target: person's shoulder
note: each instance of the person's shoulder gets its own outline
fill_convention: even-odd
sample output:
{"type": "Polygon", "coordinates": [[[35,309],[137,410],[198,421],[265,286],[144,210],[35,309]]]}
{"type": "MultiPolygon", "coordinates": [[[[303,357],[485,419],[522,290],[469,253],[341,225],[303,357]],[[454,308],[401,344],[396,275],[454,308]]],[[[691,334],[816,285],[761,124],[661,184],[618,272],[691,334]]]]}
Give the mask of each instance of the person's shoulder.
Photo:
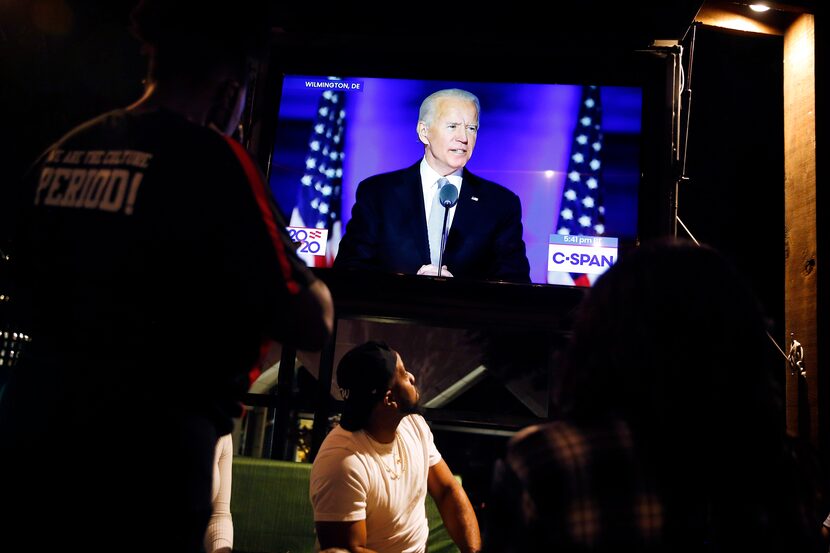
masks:
{"type": "Polygon", "coordinates": [[[478,193],[484,193],[505,199],[518,198],[517,194],[502,184],[484,178],[477,175],[465,168],[463,178],[465,184],[470,184],[476,187],[478,193]]]}
{"type": "Polygon", "coordinates": [[[545,436],[546,434],[559,432],[562,427],[569,424],[563,421],[553,421],[549,422],[527,426],[520,430],[509,439],[507,445],[508,451],[516,452],[522,450],[534,442],[545,436]]]}
{"type": "Polygon", "coordinates": [[[428,439],[431,433],[431,430],[425,418],[419,414],[410,414],[403,418],[400,423],[399,428],[403,430],[407,430],[421,439],[428,439]]]}
{"type": "Polygon", "coordinates": [[[358,437],[358,433],[348,431],[337,425],[325,438],[312,465],[312,471],[316,475],[327,474],[332,472],[337,473],[356,471],[362,474],[368,471],[369,460],[367,458],[372,456],[358,437]]]}
{"type": "Polygon", "coordinates": [[[105,132],[110,133],[126,127],[127,112],[123,109],[117,109],[102,113],[77,125],[63,135],[57,142],[50,146],[49,150],[59,148],[74,147],[76,143],[83,143],[91,136],[105,132]]]}
{"type": "Polygon", "coordinates": [[[532,455],[542,449],[552,449],[564,444],[568,447],[586,442],[586,434],[591,432],[570,420],[554,420],[548,422],[532,425],[524,428],[512,436],[507,444],[507,450],[512,455],[525,456],[532,455]]]}
{"type": "Polygon", "coordinates": [[[96,146],[103,144],[124,147],[135,147],[143,142],[150,144],[156,149],[162,149],[166,146],[176,151],[178,156],[185,157],[188,151],[196,152],[207,159],[215,152],[226,151],[231,153],[223,136],[209,128],[193,123],[181,115],[164,109],[142,112],[119,108],[101,114],[78,125],[64,135],[52,148],[82,147],[88,144],[96,146]]]}
{"type": "Polygon", "coordinates": [[[153,137],[155,148],[169,154],[178,166],[187,167],[191,174],[205,176],[201,181],[203,186],[216,186],[224,190],[238,179],[251,174],[251,169],[259,167],[243,145],[211,128],[194,123],[177,113],[162,109],[153,112],[137,115],[133,122],[138,134],[147,137],[153,137]]]}
{"type": "Polygon", "coordinates": [[[232,454],[233,448],[233,442],[232,433],[228,433],[219,437],[217,444],[217,448],[223,451],[231,452],[232,454]]]}
{"type": "Polygon", "coordinates": [[[353,440],[354,433],[350,431],[344,429],[341,425],[337,424],[330,430],[324,439],[323,444],[324,446],[327,442],[332,443],[353,440]]]}
{"type": "Polygon", "coordinates": [[[362,189],[373,189],[379,187],[386,187],[404,183],[414,174],[419,175],[417,162],[415,165],[404,168],[372,175],[360,182],[359,187],[362,189]]]}
{"type": "Polygon", "coordinates": [[[344,456],[361,452],[361,444],[357,437],[357,433],[346,430],[337,424],[328,434],[324,439],[321,445],[317,458],[320,458],[320,454],[327,455],[332,455],[344,456]]]}
{"type": "Polygon", "coordinates": [[[586,462],[585,456],[590,454],[590,440],[583,434],[583,429],[569,421],[557,420],[526,427],[515,434],[509,439],[506,448],[505,461],[520,478],[525,479],[536,473],[541,467],[552,471],[555,467],[565,465],[569,467],[585,466],[586,462]]]}
{"type": "Polygon", "coordinates": [[[417,413],[413,413],[405,416],[400,422],[404,423],[421,428],[429,428],[428,424],[425,418],[422,414],[417,413]]]}
{"type": "Polygon", "coordinates": [[[217,131],[203,125],[194,123],[177,113],[163,109],[136,117],[141,120],[141,124],[156,131],[161,134],[166,134],[178,141],[180,147],[204,148],[208,151],[225,152],[229,156],[232,152],[228,144],[229,139],[217,131]]]}
{"type": "Polygon", "coordinates": [[[78,124],[65,133],[56,141],[49,145],[29,167],[27,175],[38,175],[43,164],[52,162],[56,159],[54,153],[60,151],[99,149],[101,144],[111,142],[116,143],[123,142],[123,136],[127,135],[126,126],[127,111],[123,109],[115,109],[97,115],[78,124]]]}
{"type": "Polygon", "coordinates": [[[513,465],[519,465],[530,459],[553,459],[567,460],[568,464],[575,466],[590,466],[592,458],[631,458],[635,453],[635,441],[630,427],[625,421],[614,418],[603,418],[589,421],[562,419],[531,426],[520,431],[509,440],[507,446],[507,456],[513,465]]]}

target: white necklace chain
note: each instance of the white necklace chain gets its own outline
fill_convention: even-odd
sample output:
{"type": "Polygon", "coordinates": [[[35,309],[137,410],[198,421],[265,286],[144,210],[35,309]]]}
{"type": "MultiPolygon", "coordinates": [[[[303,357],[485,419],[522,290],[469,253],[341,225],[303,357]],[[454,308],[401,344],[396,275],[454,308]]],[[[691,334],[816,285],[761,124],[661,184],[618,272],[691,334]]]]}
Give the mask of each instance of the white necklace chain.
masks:
{"type": "Polygon", "coordinates": [[[384,458],[384,454],[377,450],[373,442],[381,443],[372,436],[369,432],[364,430],[369,440],[370,445],[377,455],[380,460],[383,467],[388,474],[391,480],[396,480],[400,479],[407,469],[408,465],[406,451],[399,433],[395,431],[395,438],[391,452],[394,469],[388,466],[384,458]]]}

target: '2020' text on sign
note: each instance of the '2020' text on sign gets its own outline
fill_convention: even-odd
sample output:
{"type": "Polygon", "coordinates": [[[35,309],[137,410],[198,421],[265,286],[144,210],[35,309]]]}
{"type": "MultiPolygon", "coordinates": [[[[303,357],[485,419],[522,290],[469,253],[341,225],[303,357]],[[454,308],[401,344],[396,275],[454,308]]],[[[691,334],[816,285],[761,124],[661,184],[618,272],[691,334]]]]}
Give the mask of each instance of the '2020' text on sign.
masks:
{"type": "Polygon", "coordinates": [[[297,254],[309,254],[315,256],[325,256],[328,237],[328,229],[324,229],[294,226],[288,226],[286,229],[292,242],[299,243],[297,250],[297,254]]]}

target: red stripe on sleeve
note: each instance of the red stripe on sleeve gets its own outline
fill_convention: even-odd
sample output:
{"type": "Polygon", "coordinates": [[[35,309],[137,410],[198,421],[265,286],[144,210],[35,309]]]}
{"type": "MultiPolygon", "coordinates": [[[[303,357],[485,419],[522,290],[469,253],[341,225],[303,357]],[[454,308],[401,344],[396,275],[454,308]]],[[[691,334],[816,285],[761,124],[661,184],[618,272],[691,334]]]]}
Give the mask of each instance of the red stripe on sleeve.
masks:
{"type": "Polygon", "coordinates": [[[284,245],[279,235],[275,219],[270,207],[265,190],[265,185],[258,170],[241,144],[229,137],[224,137],[242,166],[254,196],[276,252],[281,270],[288,290],[292,295],[300,292],[300,286],[294,279],[292,275],[291,266],[286,254],[284,245]]]}

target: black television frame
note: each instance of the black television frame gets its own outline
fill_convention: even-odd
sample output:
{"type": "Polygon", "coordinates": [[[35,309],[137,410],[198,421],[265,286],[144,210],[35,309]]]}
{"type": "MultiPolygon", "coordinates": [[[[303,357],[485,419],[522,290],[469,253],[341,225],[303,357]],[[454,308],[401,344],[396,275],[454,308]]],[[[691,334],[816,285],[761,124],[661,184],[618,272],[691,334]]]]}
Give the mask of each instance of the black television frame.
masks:
{"type": "MultiPolygon", "coordinates": [[[[435,66],[433,52],[424,52],[421,45],[407,37],[398,39],[388,36],[355,36],[279,34],[273,37],[271,57],[259,67],[251,89],[246,124],[246,145],[268,173],[277,123],[278,102],[283,74],[320,75],[337,74],[466,81],[579,83],[642,87],[643,95],[641,165],[642,171],[638,200],[638,241],[673,233],[680,132],[679,119],[681,52],[677,46],[611,52],[588,48],[563,52],[496,41],[473,46],[461,65],[435,66]]],[[[332,269],[313,269],[332,288],[338,318],[359,318],[396,322],[436,323],[441,313],[451,313],[451,325],[457,326],[484,321],[490,327],[519,331],[523,327],[544,327],[557,334],[567,334],[573,311],[586,289],[553,285],[476,282],[464,283],[406,275],[347,275],[332,269]]],[[[335,360],[336,334],[320,356],[312,445],[312,460],[327,431],[329,413],[337,411],[338,403],[329,393],[335,360]]],[[[495,414],[491,417],[452,412],[428,413],[428,419],[481,427],[507,428],[520,426],[531,421],[503,421],[495,414]]],[[[279,397],[291,396],[293,370],[280,370],[279,397]]],[[[272,454],[279,456],[285,445],[286,424],[277,422],[272,454]]],[[[291,401],[267,402],[278,408],[278,419],[283,420],[292,408],[291,401]]],[[[294,369],[294,352],[283,350],[283,369],[294,369]]]]}
{"type": "MultiPolygon", "coordinates": [[[[637,234],[635,242],[621,247],[620,256],[642,240],[673,233],[674,229],[679,133],[680,47],[663,47],[640,50],[609,52],[586,48],[582,51],[556,52],[535,50],[529,53],[522,44],[482,43],[460,64],[436,65],[432,56],[425,53],[409,40],[396,40],[388,36],[328,36],[323,38],[315,36],[275,34],[268,59],[258,68],[250,93],[247,116],[247,146],[268,175],[270,173],[283,75],[328,75],[335,71],[340,75],[355,75],[389,78],[519,83],[532,82],[559,84],[596,84],[602,86],[636,86],[643,91],[640,160],[641,175],[638,196],[637,234]],[[520,63],[511,62],[520,52],[522,57],[520,63]]],[[[314,269],[323,273],[332,269],[314,269]]]]}

